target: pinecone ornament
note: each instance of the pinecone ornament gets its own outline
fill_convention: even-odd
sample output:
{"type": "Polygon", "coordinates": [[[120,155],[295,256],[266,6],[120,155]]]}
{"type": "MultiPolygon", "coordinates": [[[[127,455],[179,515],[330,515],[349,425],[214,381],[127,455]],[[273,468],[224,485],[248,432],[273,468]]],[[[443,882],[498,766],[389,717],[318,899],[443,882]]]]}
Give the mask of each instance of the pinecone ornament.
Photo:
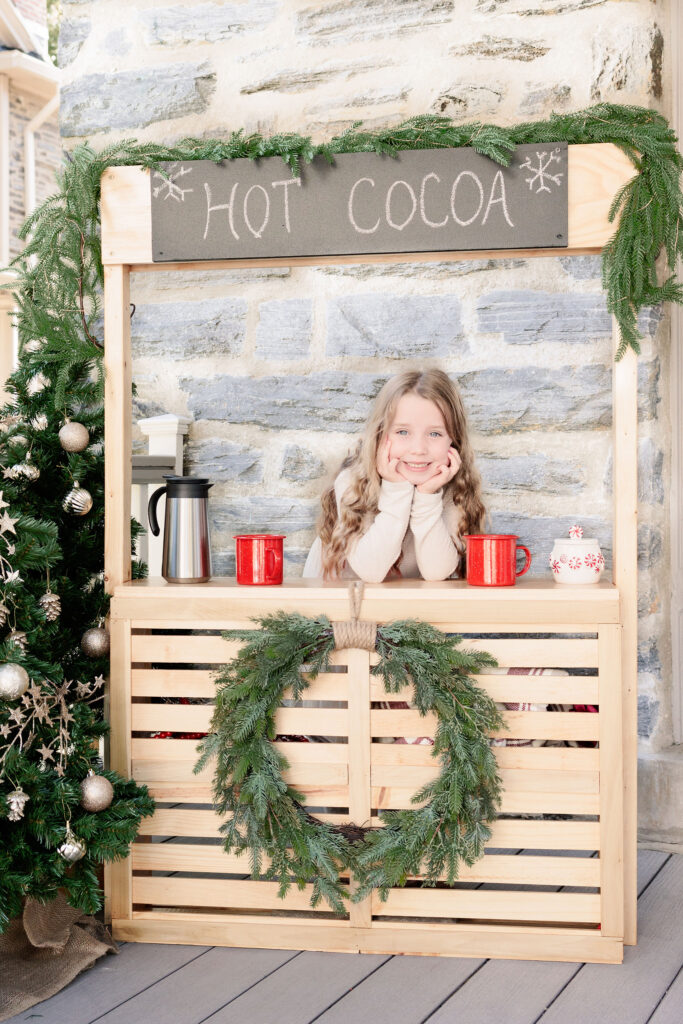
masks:
{"type": "Polygon", "coordinates": [[[6,642],[18,647],[21,651],[25,653],[27,648],[27,635],[25,631],[17,630],[13,630],[8,634],[6,642]]]}
{"type": "Polygon", "coordinates": [[[61,601],[58,595],[48,591],[39,599],[38,604],[42,607],[45,612],[46,618],[48,622],[55,621],[59,616],[61,612],[61,601]]]}
{"type": "Polygon", "coordinates": [[[20,787],[7,795],[7,801],[9,805],[8,821],[19,821],[23,817],[25,804],[29,801],[29,797],[20,787]]]}
{"type": "Polygon", "coordinates": [[[4,603],[0,601],[0,627],[2,627],[6,624],[9,613],[9,609],[4,603]]]}

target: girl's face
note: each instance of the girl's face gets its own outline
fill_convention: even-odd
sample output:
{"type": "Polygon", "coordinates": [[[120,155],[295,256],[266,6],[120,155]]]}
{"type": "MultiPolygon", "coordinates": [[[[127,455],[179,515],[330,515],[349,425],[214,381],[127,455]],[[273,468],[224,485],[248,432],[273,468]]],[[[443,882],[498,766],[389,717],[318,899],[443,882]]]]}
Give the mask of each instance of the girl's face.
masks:
{"type": "Polygon", "coordinates": [[[448,463],[448,451],[452,441],[448,434],[442,414],[435,403],[410,391],[402,396],[397,404],[394,417],[388,431],[389,459],[398,458],[397,471],[410,482],[416,485],[431,478],[438,468],[448,463]]]}

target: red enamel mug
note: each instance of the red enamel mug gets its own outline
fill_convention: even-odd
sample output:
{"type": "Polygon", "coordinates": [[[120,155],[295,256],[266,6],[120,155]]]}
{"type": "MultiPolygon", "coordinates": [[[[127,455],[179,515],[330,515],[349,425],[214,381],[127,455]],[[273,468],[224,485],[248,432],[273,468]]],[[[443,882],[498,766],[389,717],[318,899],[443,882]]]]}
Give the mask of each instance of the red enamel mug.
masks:
{"type": "Polygon", "coordinates": [[[249,585],[277,585],[283,582],[283,541],[286,535],[254,534],[234,535],[236,543],[236,571],[238,584],[249,585]]]}
{"type": "Polygon", "coordinates": [[[466,577],[468,584],[475,586],[513,586],[517,578],[527,572],[531,564],[531,555],[527,547],[517,544],[518,535],[465,535],[466,547],[466,577]],[[524,567],[517,571],[517,554],[520,550],[524,552],[526,557],[524,567]]]}

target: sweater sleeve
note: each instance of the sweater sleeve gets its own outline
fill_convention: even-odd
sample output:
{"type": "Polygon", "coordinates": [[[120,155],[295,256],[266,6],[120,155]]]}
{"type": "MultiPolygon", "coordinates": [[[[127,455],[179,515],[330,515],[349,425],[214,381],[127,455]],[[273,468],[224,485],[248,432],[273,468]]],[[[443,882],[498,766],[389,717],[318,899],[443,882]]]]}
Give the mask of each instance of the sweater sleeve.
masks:
{"type": "MultiPolygon", "coordinates": [[[[408,529],[414,488],[409,482],[394,482],[383,480],[381,484],[377,515],[368,530],[357,540],[353,542],[346,554],[347,563],[360,579],[366,582],[382,582],[401,554],[404,537],[408,529]]],[[[334,485],[338,509],[348,481],[341,473],[334,485]]]]}
{"type": "Polygon", "coordinates": [[[432,494],[423,494],[416,489],[413,498],[409,524],[414,536],[416,559],[421,576],[426,580],[443,580],[449,578],[458,567],[462,545],[459,547],[450,534],[443,515],[443,498],[442,491],[432,494]]]}

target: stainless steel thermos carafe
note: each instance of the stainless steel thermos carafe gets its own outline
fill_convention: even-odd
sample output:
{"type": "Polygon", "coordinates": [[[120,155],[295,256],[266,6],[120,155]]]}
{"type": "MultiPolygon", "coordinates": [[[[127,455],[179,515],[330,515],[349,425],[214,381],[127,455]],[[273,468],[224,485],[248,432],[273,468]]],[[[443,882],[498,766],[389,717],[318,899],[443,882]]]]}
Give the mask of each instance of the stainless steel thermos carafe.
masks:
{"type": "Polygon", "coordinates": [[[205,478],[187,477],[168,475],[166,485],[157,489],[151,496],[148,507],[149,522],[153,535],[157,537],[160,531],[157,516],[157,504],[162,494],[166,494],[162,566],[162,577],[171,583],[205,583],[211,578],[211,559],[208,514],[208,491],[212,484],[205,478]]]}

